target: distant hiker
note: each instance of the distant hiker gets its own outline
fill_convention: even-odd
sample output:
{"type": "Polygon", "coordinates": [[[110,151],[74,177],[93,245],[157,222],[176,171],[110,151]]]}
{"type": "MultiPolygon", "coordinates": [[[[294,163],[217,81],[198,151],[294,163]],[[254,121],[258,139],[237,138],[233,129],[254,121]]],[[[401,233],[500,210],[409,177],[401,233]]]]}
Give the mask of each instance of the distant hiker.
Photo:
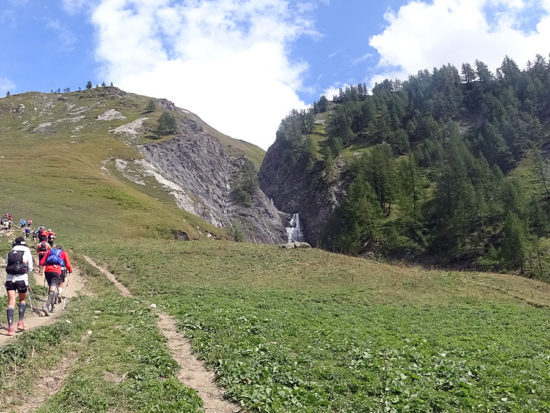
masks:
{"type": "MultiPolygon", "coordinates": [[[[45,240],[40,242],[37,246],[37,251],[39,263],[41,262],[44,257],[48,252],[51,248],[48,243],[45,240]]],[[[44,268],[45,267],[40,264],[40,272],[43,276],[44,274],[44,268]]]]}
{"type": "Polygon", "coordinates": [[[23,229],[26,225],[26,221],[25,219],[21,219],[20,221],[21,229],[23,229]]]}
{"type": "Polygon", "coordinates": [[[31,231],[29,227],[26,227],[24,230],[25,234],[25,238],[28,238],[30,235],[31,231]]]}
{"type": "Polygon", "coordinates": [[[48,229],[48,233],[47,238],[48,242],[53,249],[54,241],[56,237],[55,233],[50,229],[48,229]]]}
{"type": "Polygon", "coordinates": [[[27,227],[28,227],[30,228],[32,223],[32,219],[27,219],[27,227]]]}
{"type": "Polygon", "coordinates": [[[41,226],[42,229],[39,228],[38,237],[38,238],[40,242],[44,241],[47,242],[48,238],[48,235],[43,226],[41,226]]]}
{"type": "Polygon", "coordinates": [[[43,308],[45,314],[49,316],[49,313],[54,312],[55,307],[54,305],[57,300],[57,290],[62,282],[62,277],[63,267],[65,267],[68,273],[72,273],[72,267],[67,252],[60,248],[53,248],[47,252],[45,256],[40,261],[40,265],[45,267],[45,275],[49,288],[49,292],[47,301],[43,308]]]}
{"type": "Polygon", "coordinates": [[[14,319],[14,314],[16,298],[16,289],[19,294],[19,305],[17,329],[24,330],[24,326],[23,322],[26,306],[26,296],[28,285],[28,273],[32,272],[33,268],[33,261],[31,253],[25,242],[24,237],[17,237],[14,242],[12,250],[8,254],[6,261],[6,281],[5,285],[8,298],[7,314],[8,328],[8,335],[12,336],[16,333],[13,325],[14,319]]]}
{"type": "Polygon", "coordinates": [[[3,228],[5,232],[9,231],[9,220],[5,219],[3,224],[3,228]]]}
{"type": "MultiPolygon", "coordinates": [[[[60,281],[61,281],[58,286],[57,297],[56,301],[59,305],[62,301],[62,298],[63,288],[65,285],[66,280],[68,285],[67,273],[68,271],[66,266],[62,268],[61,272],[60,281]]],[[[60,245],[56,245],[56,249],[62,250],[63,252],[63,247],[60,245]]]]}
{"type": "Polygon", "coordinates": [[[32,237],[34,242],[36,242],[38,238],[38,231],[36,228],[32,233],[32,237]]]}

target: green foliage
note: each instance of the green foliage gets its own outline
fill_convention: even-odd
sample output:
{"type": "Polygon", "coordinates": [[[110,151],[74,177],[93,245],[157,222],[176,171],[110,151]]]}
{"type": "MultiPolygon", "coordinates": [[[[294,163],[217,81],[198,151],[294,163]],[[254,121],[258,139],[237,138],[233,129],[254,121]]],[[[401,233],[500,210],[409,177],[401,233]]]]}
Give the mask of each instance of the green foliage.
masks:
{"type": "Polygon", "coordinates": [[[380,204],[376,199],[376,193],[368,182],[360,175],[358,175],[348,189],[348,195],[343,204],[336,209],[324,229],[322,237],[322,245],[336,251],[352,254],[357,254],[369,243],[376,242],[379,237],[380,220],[382,213],[380,204]]]}
{"type": "Polygon", "coordinates": [[[233,188],[231,194],[234,201],[238,204],[247,207],[251,207],[253,199],[258,189],[258,179],[257,172],[252,163],[243,158],[243,164],[231,181],[231,185],[233,188]]]}
{"type": "Polygon", "coordinates": [[[165,110],[158,119],[157,124],[156,133],[161,136],[169,135],[175,133],[177,129],[177,123],[175,118],[173,114],[165,110]]]}
{"type": "Polygon", "coordinates": [[[92,86],[93,86],[91,81],[88,81],[86,84],[86,89],[88,89],[88,90],[92,88],[92,86]]]}
{"type": "Polygon", "coordinates": [[[156,104],[154,99],[149,99],[145,107],[144,113],[151,113],[155,111],[156,109],[156,104]]]}

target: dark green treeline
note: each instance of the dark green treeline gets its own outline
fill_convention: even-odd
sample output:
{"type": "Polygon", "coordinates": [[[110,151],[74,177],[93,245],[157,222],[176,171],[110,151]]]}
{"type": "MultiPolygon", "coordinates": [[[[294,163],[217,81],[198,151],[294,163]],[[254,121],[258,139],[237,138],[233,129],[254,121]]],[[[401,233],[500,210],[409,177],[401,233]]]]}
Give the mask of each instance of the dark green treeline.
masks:
{"type": "Polygon", "coordinates": [[[331,102],[323,96],[310,110],[294,111],[282,121],[276,138],[283,149],[285,162],[280,168],[304,167],[311,173],[346,176],[349,182],[344,199],[333,213],[322,232],[321,247],[350,254],[372,253],[389,257],[428,261],[437,264],[500,270],[518,270],[529,276],[545,278],[548,270],[545,243],[549,233],[550,169],[545,150],[549,135],[547,125],[550,118],[550,64],[540,55],[523,70],[507,56],[494,75],[482,61],[462,65],[460,71],[451,64],[429,72],[425,70],[403,82],[385,80],[369,93],[363,84],[343,89],[331,102]],[[316,130],[316,119],[324,118],[324,139],[314,141],[312,133],[316,130]]]}

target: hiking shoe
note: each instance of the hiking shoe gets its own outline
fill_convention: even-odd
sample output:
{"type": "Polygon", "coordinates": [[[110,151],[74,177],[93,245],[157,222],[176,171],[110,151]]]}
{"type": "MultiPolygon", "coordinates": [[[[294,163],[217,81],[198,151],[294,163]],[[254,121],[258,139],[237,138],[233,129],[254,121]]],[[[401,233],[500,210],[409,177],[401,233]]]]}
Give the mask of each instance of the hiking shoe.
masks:
{"type": "Polygon", "coordinates": [[[19,320],[17,324],[17,329],[20,330],[25,330],[25,329],[24,325],[23,320],[19,320]]]}
{"type": "Polygon", "coordinates": [[[50,308],[50,313],[54,313],[55,311],[55,306],[52,304],[50,308]]]}
{"type": "Polygon", "coordinates": [[[48,304],[44,305],[43,310],[46,316],[50,315],[49,314],[49,310],[47,305],[48,304]]]}
{"type": "Polygon", "coordinates": [[[8,327],[8,336],[14,336],[15,334],[15,330],[13,325],[12,325],[8,327]]]}
{"type": "Polygon", "coordinates": [[[60,304],[62,301],[61,295],[60,297],[58,294],[57,299],[57,304],[60,304]]]}

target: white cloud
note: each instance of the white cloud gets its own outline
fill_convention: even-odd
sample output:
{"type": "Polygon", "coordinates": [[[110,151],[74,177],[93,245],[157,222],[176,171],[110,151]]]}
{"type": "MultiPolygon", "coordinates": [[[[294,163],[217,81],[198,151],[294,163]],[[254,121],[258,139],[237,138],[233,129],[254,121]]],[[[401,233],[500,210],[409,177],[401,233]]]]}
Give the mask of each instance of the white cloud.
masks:
{"type": "Polygon", "coordinates": [[[87,7],[91,7],[93,4],[97,2],[97,0],[61,0],[63,9],[70,14],[75,14],[79,12],[87,7]]]}
{"type": "Polygon", "coordinates": [[[65,51],[71,51],[75,48],[78,41],[77,36],[64,26],[60,24],[58,20],[50,20],[46,22],[46,27],[56,33],[59,42],[58,45],[59,49],[65,51]]]}
{"type": "Polygon", "coordinates": [[[92,20],[97,30],[98,47],[96,52],[99,60],[103,63],[104,78],[129,91],[173,100],[179,106],[191,110],[218,130],[233,137],[246,140],[266,148],[273,142],[279,122],[291,109],[305,106],[296,93],[302,88],[301,77],[307,65],[289,60],[288,45],[304,34],[316,35],[308,15],[315,3],[302,1],[300,10],[291,8],[290,0],[199,0],[188,1],[156,0],[103,0],[93,13],[92,20]]]}
{"type": "Polygon", "coordinates": [[[400,8],[397,13],[390,10],[386,13],[385,18],[388,24],[383,32],[370,38],[370,45],[377,50],[380,56],[379,72],[370,83],[389,77],[397,77],[402,79],[423,69],[429,69],[451,63],[460,69],[462,63],[472,63],[477,59],[483,61],[494,71],[499,67],[503,59],[507,55],[515,60],[518,65],[523,66],[538,54],[547,56],[550,51],[550,16],[550,0],[450,0],[435,0],[429,3],[423,1],[415,0],[400,8]],[[524,12],[538,10],[538,23],[534,30],[524,31],[520,29],[524,12]]]}
{"type": "Polygon", "coordinates": [[[13,92],[14,88],[16,87],[14,83],[9,80],[9,79],[4,77],[0,77],[0,97],[1,97],[5,96],[8,91],[13,92]]]}
{"type": "Polygon", "coordinates": [[[341,86],[332,86],[326,89],[322,94],[323,97],[324,95],[327,99],[332,101],[334,97],[339,95],[339,92],[340,88],[344,89],[350,85],[345,84],[341,86]]]}

